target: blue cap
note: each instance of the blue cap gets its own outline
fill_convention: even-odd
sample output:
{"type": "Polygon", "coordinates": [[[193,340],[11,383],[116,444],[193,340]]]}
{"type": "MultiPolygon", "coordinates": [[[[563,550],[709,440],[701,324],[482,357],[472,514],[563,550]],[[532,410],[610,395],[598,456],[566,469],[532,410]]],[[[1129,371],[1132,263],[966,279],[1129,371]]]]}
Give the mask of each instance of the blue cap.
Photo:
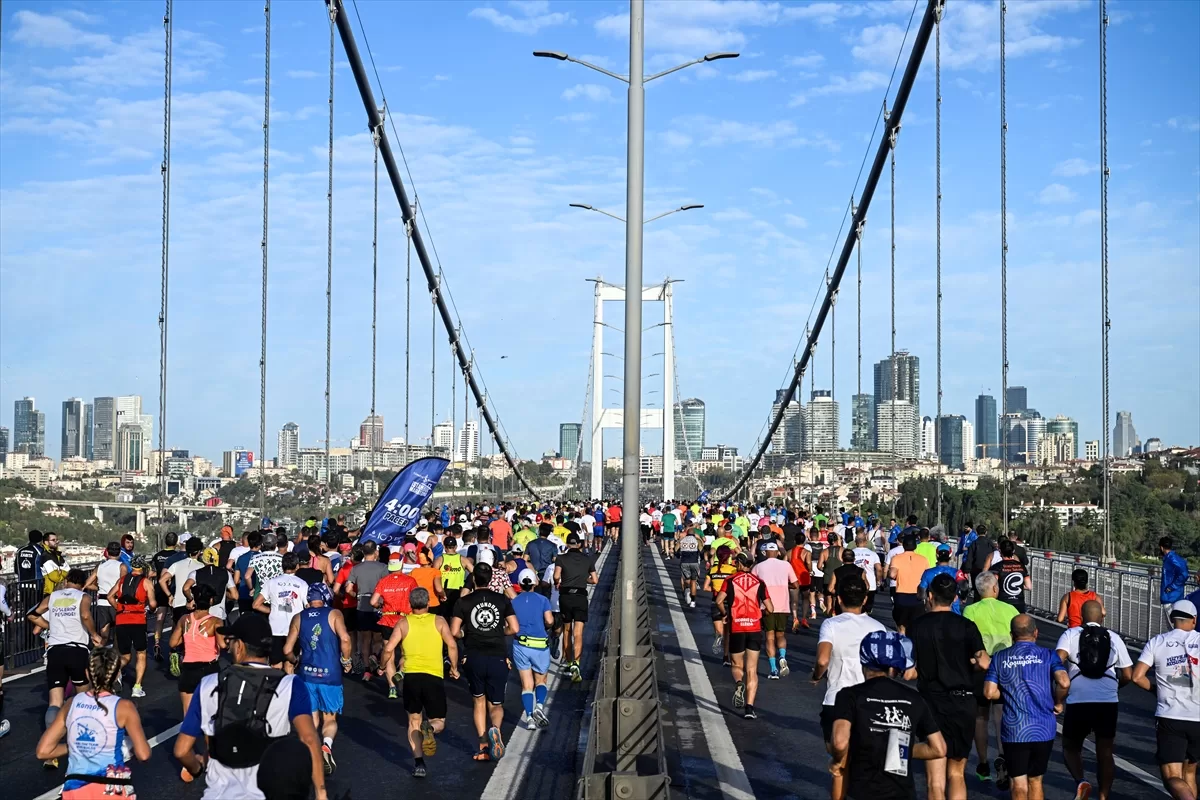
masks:
{"type": "Polygon", "coordinates": [[[862,641],[860,648],[860,662],[864,668],[880,671],[892,669],[903,670],[910,668],[915,664],[912,658],[912,642],[907,637],[892,631],[871,631],[862,641]]]}
{"type": "Polygon", "coordinates": [[[953,550],[948,543],[942,543],[937,546],[936,551],[939,552],[950,552],[953,550]]]}
{"type": "Polygon", "coordinates": [[[319,581],[310,585],[307,594],[307,602],[320,601],[328,605],[332,602],[332,592],[328,585],[321,581],[319,581]]]}

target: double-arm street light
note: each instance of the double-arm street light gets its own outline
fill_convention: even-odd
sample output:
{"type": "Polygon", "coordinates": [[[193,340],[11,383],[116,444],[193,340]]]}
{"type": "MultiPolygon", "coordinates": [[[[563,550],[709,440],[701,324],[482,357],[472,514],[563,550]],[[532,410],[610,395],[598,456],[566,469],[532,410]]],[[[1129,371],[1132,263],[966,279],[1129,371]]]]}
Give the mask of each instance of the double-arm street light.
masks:
{"type": "MultiPolygon", "coordinates": [[[[622,489],[623,507],[630,513],[640,505],[640,429],[642,334],[642,247],[644,186],[644,123],[645,101],[644,84],[693,65],[724,59],[737,57],[737,53],[726,52],[712,53],[649,76],[644,75],[644,0],[630,0],[630,35],[629,76],[623,76],[560,52],[535,50],[534,56],[573,62],[628,84],[627,123],[627,165],[625,306],[624,343],[625,390],[624,399],[622,489]]],[[[631,658],[637,655],[638,632],[635,599],[640,536],[626,532],[621,538],[621,584],[617,596],[622,597],[619,652],[622,658],[631,658]]]]}
{"type": "MultiPolygon", "coordinates": [[[[659,214],[644,221],[643,225],[647,224],[670,215],[684,211],[704,208],[704,204],[687,204],[682,206],[659,214]]],[[[600,209],[588,204],[574,203],[568,205],[572,207],[596,212],[604,215],[621,222],[626,223],[625,219],[616,214],[600,209]]]]}

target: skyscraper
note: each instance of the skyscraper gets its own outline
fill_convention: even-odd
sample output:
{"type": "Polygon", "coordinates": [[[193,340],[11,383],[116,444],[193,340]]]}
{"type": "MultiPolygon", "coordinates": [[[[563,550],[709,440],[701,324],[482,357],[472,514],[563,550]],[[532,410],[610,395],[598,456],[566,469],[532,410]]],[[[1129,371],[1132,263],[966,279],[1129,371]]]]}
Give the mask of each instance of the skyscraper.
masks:
{"type": "Polygon", "coordinates": [[[1069,417],[1062,415],[1057,415],[1054,419],[1046,421],[1045,430],[1045,436],[1050,437],[1069,436],[1070,440],[1069,444],[1070,460],[1077,460],[1079,456],[1079,438],[1078,423],[1069,417]]]}
{"type": "Polygon", "coordinates": [[[1128,456],[1133,452],[1135,447],[1140,445],[1132,420],[1131,412],[1125,411],[1117,411],[1116,422],[1113,432],[1113,456],[1120,457],[1128,456]]]}
{"type": "Polygon", "coordinates": [[[93,460],[114,462],[115,451],[116,410],[114,397],[95,397],[93,404],[93,460]]]}
{"type": "Polygon", "coordinates": [[[8,428],[0,425],[0,462],[2,464],[9,450],[9,436],[10,432],[8,428]]]}
{"type": "Polygon", "coordinates": [[[454,428],[452,422],[446,420],[435,425],[432,432],[433,436],[433,447],[437,449],[442,450],[449,454],[454,447],[454,428]]]}
{"type": "Polygon", "coordinates": [[[1025,464],[1034,464],[1038,461],[1037,456],[1039,447],[1046,435],[1046,420],[1034,409],[1026,409],[1023,413],[1026,429],[1026,445],[1027,451],[1025,464]]]}
{"type": "Polygon", "coordinates": [[[874,399],[871,394],[854,394],[852,400],[852,426],[851,449],[861,451],[868,451],[874,449],[875,429],[874,399]]]}
{"type": "Polygon", "coordinates": [[[89,461],[93,460],[94,450],[94,405],[87,402],[84,406],[84,457],[89,461]]]}
{"type": "Polygon", "coordinates": [[[809,453],[818,452],[830,452],[838,449],[839,441],[839,408],[830,390],[814,390],[804,415],[806,436],[804,451],[809,453]]]}
{"type": "Polygon", "coordinates": [[[937,420],[937,439],[936,450],[939,461],[944,465],[954,469],[964,469],[966,460],[970,457],[968,438],[973,439],[973,432],[970,424],[964,415],[944,415],[937,420]]]}
{"type": "Polygon", "coordinates": [[[298,466],[299,460],[299,425],[293,422],[288,422],[279,430],[277,441],[277,466],[281,467],[298,466]]]}
{"type": "MultiPolygon", "coordinates": [[[[905,351],[897,351],[894,356],[879,361],[874,367],[874,395],[876,406],[876,450],[892,451],[879,436],[879,407],[884,403],[894,399],[907,402],[911,407],[913,414],[912,426],[908,433],[910,442],[904,447],[913,451],[915,457],[920,448],[920,396],[919,359],[905,351]]],[[[897,444],[904,432],[896,431],[897,444]]]]}
{"type": "Polygon", "coordinates": [[[574,461],[579,454],[582,432],[582,424],[576,422],[560,423],[559,438],[559,447],[558,451],[561,458],[574,461]]]}
{"type": "Polygon", "coordinates": [[[676,459],[681,460],[699,461],[705,440],[706,426],[706,406],[702,400],[695,398],[688,398],[674,405],[674,446],[676,459]]]}
{"type": "Polygon", "coordinates": [[[461,462],[473,462],[479,458],[480,446],[479,426],[476,420],[468,420],[460,431],[454,460],[461,462]]]}
{"type": "Polygon", "coordinates": [[[83,457],[85,453],[84,428],[84,405],[81,398],[71,398],[62,403],[60,460],[77,457],[83,457]]]}
{"type": "Polygon", "coordinates": [[[917,457],[917,442],[913,432],[918,429],[918,419],[912,405],[904,400],[879,402],[876,406],[876,430],[877,450],[894,453],[897,458],[913,459],[917,457]]]}
{"type": "Polygon", "coordinates": [[[377,414],[366,417],[360,425],[359,443],[361,447],[369,447],[380,450],[384,444],[384,418],[377,414]]]}
{"type": "Polygon", "coordinates": [[[975,421],[974,426],[978,444],[978,458],[997,458],[1001,456],[998,434],[998,420],[996,400],[991,395],[981,394],[975,399],[975,421]]]}
{"type": "MultiPolygon", "coordinates": [[[[781,424],[772,438],[771,443],[773,451],[778,454],[797,454],[803,451],[805,436],[804,410],[802,405],[793,399],[784,410],[781,424]]],[[[778,389],[776,393],[776,399],[772,406],[772,419],[783,405],[787,392],[783,389],[778,389]]]]}
{"type": "Polygon", "coordinates": [[[36,410],[36,400],[32,397],[27,397],[20,400],[14,401],[14,408],[13,451],[26,453],[32,457],[45,456],[45,416],[43,412],[36,410]]]}
{"type": "Polygon", "coordinates": [[[117,432],[117,459],[116,468],[123,471],[143,471],[145,466],[145,446],[144,429],[140,423],[135,422],[121,424],[117,432]]]}
{"type": "Polygon", "coordinates": [[[933,419],[928,416],[924,416],[921,421],[921,439],[920,458],[936,458],[939,452],[938,441],[938,430],[933,419]]]}
{"type": "MultiPolygon", "coordinates": [[[[142,447],[149,449],[153,441],[153,416],[142,413],[142,396],[120,396],[113,398],[115,415],[114,430],[114,436],[118,437],[121,424],[137,424],[143,428],[142,447]]],[[[122,460],[118,458],[114,460],[122,460]]]]}
{"type": "Polygon", "coordinates": [[[1011,386],[1006,389],[1007,407],[1007,413],[1018,413],[1028,410],[1027,389],[1023,386],[1011,386]]]}

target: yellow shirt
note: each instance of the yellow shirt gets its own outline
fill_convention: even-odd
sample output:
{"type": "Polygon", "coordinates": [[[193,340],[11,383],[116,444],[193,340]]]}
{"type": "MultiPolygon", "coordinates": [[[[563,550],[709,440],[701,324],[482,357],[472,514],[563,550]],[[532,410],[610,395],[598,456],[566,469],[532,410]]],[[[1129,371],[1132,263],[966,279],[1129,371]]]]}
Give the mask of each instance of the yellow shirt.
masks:
{"type": "Polygon", "coordinates": [[[514,534],[513,541],[518,544],[523,548],[530,542],[537,538],[537,533],[533,530],[529,528],[524,528],[514,534]]]}
{"type": "Polygon", "coordinates": [[[442,655],[443,640],[436,628],[437,616],[428,612],[420,614],[411,614],[407,616],[408,632],[402,643],[405,673],[426,673],[442,679],[444,666],[442,655]]]}

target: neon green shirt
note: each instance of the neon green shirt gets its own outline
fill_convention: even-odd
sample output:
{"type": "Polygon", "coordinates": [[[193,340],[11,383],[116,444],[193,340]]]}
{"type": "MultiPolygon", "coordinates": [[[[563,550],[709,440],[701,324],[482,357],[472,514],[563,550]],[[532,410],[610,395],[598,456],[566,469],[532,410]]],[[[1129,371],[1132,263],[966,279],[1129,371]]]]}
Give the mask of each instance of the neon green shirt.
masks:
{"type": "Polygon", "coordinates": [[[1012,646],[1010,621],[1020,613],[1014,606],[994,598],[986,598],[966,606],[963,610],[963,616],[976,624],[984,641],[985,648],[990,656],[1002,649],[1012,646]]]}
{"type": "Polygon", "coordinates": [[[937,543],[929,541],[918,543],[916,547],[915,552],[925,557],[931,569],[936,566],[937,543]]]}

